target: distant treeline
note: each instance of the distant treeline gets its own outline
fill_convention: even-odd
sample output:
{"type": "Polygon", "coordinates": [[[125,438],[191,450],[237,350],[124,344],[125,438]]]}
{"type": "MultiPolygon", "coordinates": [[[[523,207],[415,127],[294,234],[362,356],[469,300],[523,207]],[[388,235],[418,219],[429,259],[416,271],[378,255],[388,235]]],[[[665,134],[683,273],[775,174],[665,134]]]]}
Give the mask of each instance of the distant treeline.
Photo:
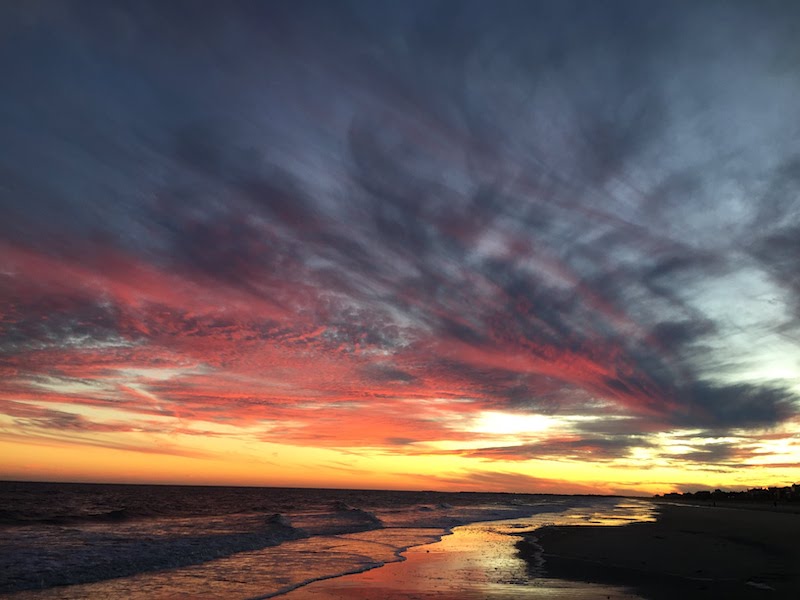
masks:
{"type": "Polygon", "coordinates": [[[675,492],[655,496],[656,498],[671,499],[686,499],[716,501],[724,501],[728,500],[739,501],[772,502],[800,502],[800,484],[794,484],[790,486],[781,487],[753,488],[743,491],[725,491],[718,489],[711,491],[706,490],[702,491],[679,493],[675,492]]]}

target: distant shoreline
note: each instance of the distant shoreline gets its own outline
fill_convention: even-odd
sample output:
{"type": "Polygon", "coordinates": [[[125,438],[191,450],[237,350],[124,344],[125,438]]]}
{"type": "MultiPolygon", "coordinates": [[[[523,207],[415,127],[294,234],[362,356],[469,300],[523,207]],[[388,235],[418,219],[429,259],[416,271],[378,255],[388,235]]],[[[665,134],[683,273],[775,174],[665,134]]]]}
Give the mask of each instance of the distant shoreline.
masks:
{"type": "Polygon", "coordinates": [[[800,503],[796,502],[786,503],[787,502],[774,504],[769,502],[753,501],[730,501],[726,500],[720,501],[688,500],[680,499],[653,499],[652,502],[657,505],[674,506],[681,506],[705,508],[714,508],[740,510],[746,510],[795,514],[800,515],[800,503]]]}

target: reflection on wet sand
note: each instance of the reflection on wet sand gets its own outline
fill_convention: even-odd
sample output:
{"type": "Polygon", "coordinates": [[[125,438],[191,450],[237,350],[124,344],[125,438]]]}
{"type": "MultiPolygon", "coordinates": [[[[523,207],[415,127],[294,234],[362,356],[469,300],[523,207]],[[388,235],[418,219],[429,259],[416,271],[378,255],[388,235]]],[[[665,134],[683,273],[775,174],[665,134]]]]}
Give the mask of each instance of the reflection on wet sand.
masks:
{"type": "Polygon", "coordinates": [[[404,553],[405,561],[349,576],[312,583],[285,596],[286,600],[328,600],[339,599],[368,600],[414,600],[418,599],[461,600],[535,598],[567,598],[579,600],[600,599],[632,600],[641,598],[622,587],[597,585],[547,578],[543,571],[538,572],[519,556],[515,545],[525,535],[544,525],[617,525],[653,519],[653,507],[647,502],[623,501],[607,510],[593,511],[574,509],[561,514],[544,514],[527,518],[473,524],[455,528],[452,534],[433,544],[413,548],[404,553]]]}

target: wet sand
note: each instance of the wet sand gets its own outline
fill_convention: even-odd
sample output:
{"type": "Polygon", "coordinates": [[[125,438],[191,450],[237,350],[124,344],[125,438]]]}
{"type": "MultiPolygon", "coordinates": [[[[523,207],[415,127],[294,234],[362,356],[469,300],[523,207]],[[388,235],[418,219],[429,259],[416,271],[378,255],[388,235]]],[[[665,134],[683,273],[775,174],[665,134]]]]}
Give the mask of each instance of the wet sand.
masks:
{"type": "Polygon", "coordinates": [[[376,569],[343,577],[316,582],[281,597],[286,600],[510,600],[516,599],[565,600],[642,600],[638,596],[621,586],[592,584],[586,582],[561,580],[545,577],[539,568],[526,562],[520,555],[515,545],[522,537],[515,534],[514,523],[494,522],[474,524],[455,528],[452,534],[433,544],[411,548],[404,553],[405,561],[388,564],[376,569]]]}
{"type": "Polygon", "coordinates": [[[800,598],[800,515],[787,512],[660,504],[657,522],[632,524],[623,527],[567,526],[547,527],[534,532],[534,543],[520,543],[521,553],[533,566],[544,557],[544,568],[549,576],[607,584],[631,586],[641,596],[654,600],[680,598],[684,600],[716,598],[800,598]]]}
{"type": "Polygon", "coordinates": [[[438,541],[442,533],[440,528],[397,527],[288,541],[280,545],[244,552],[194,565],[83,584],[13,593],[8,598],[31,600],[47,599],[76,600],[87,598],[127,598],[131,599],[258,598],[278,597],[293,600],[351,599],[400,600],[420,599],[459,600],[538,598],[639,600],[637,596],[619,587],[546,578],[538,566],[521,558],[515,544],[546,524],[600,523],[616,524],[653,520],[653,503],[638,500],[602,498],[591,500],[543,499],[531,515],[507,520],[474,523],[454,528],[453,533],[438,541]],[[369,568],[380,563],[388,563],[381,567],[348,575],[341,574],[369,568]]]}
{"type": "MultiPolygon", "coordinates": [[[[406,560],[356,574],[317,581],[278,597],[288,600],[516,600],[528,599],[599,600],[660,600],[800,598],[800,515],[787,512],[658,504],[658,521],[615,526],[610,525],[652,518],[652,503],[634,501],[630,514],[620,516],[601,511],[590,514],[582,510],[515,520],[480,523],[457,527],[439,542],[411,548],[402,554],[406,560]]],[[[169,577],[181,589],[204,589],[207,597],[259,597],[260,566],[265,563],[262,550],[212,562],[216,575],[210,578],[209,566],[132,578],[13,595],[51,598],[128,597],[132,588],[142,597],[160,597],[147,591],[157,576],[169,577]],[[180,585],[181,577],[201,579],[193,584],[180,585]],[[221,582],[230,587],[214,589],[221,582]]],[[[378,531],[363,533],[374,542],[382,540],[378,531]]],[[[175,592],[170,598],[198,597],[175,592]]],[[[297,553],[297,568],[302,568],[302,552],[297,553]]]]}
{"type": "Polygon", "coordinates": [[[405,552],[405,561],[362,573],[311,584],[285,596],[289,600],[412,600],[544,599],[687,600],[717,598],[735,599],[800,598],[800,515],[787,512],[659,504],[658,521],[620,526],[576,525],[546,526],[535,530],[515,531],[512,524],[488,523],[457,527],[452,535],[435,544],[413,548],[405,552]]]}

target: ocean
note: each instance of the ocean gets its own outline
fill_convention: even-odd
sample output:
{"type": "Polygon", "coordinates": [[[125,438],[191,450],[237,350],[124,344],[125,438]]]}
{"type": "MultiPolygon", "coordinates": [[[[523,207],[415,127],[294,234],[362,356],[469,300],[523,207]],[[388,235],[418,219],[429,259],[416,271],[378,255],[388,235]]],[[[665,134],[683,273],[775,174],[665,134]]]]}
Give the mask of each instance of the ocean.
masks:
{"type": "Polygon", "coordinates": [[[618,498],[462,492],[458,493],[353,490],[0,482],[0,593],[19,599],[106,597],[147,598],[268,598],[284,594],[315,581],[360,572],[402,559],[403,550],[437,541],[457,526],[475,522],[519,520],[518,528],[530,528],[551,523],[629,522],[649,518],[647,503],[618,498]]]}

